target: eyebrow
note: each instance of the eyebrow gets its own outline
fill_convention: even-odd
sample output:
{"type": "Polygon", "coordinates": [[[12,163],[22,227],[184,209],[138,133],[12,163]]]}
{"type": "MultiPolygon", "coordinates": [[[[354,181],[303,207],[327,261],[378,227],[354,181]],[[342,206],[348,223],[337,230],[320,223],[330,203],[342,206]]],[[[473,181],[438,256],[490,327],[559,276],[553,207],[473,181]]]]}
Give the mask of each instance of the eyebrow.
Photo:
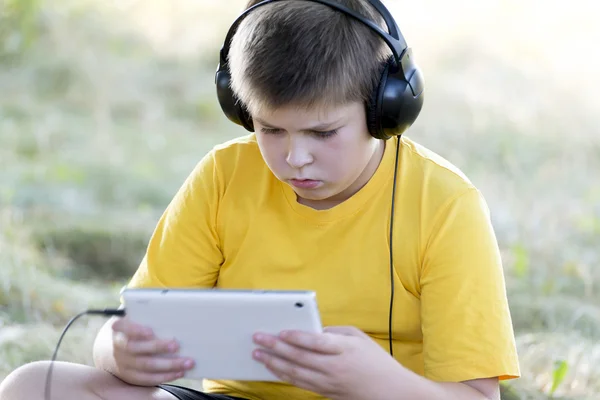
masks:
{"type": "MultiPolygon", "coordinates": [[[[323,131],[336,125],[340,123],[341,119],[334,121],[320,124],[307,128],[302,129],[299,131],[306,132],[323,131]]],[[[273,129],[283,129],[278,127],[277,127],[259,118],[254,118],[255,121],[266,127],[273,129]]]]}

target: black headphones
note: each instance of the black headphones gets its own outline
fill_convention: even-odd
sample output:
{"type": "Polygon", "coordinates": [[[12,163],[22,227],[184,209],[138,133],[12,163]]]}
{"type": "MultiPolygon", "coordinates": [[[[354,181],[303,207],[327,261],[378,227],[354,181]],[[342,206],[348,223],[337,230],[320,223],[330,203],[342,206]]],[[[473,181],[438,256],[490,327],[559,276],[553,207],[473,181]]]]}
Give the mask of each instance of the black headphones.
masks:
{"type": "MultiPolygon", "coordinates": [[[[421,72],[412,57],[412,51],[407,45],[395,21],[385,6],[378,0],[368,0],[381,15],[386,23],[389,33],[382,30],[378,25],[346,7],[334,1],[328,0],[306,0],[326,5],[356,19],[369,27],[379,35],[391,49],[392,54],[383,67],[379,83],[366,106],[368,128],[371,135],[376,138],[386,140],[394,136],[402,135],[416,120],[421,110],[423,102],[424,79],[421,72]]],[[[230,86],[231,79],[228,64],[228,54],[232,39],[241,21],[255,8],[280,0],[264,0],[245,10],[234,22],[228,32],[223,46],[220,51],[220,59],[215,78],[218,99],[221,107],[228,119],[254,133],[253,121],[246,109],[233,92],[230,86]]]]}
{"type": "MultiPolygon", "coordinates": [[[[371,135],[376,138],[386,140],[403,134],[416,120],[422,108],[424,84],[422,73],[412,58],[412,53],[390,13],[379,0],[368,0],[382,16],[387,26],[389,35],[373,22],[364,18],[355,12],[331,0],[306,0],[329,6],[354,18],[368,26],[381,36],[392,51],[392,55],[384,65],[379,83],[366,106],[368,128],[371,135]]],[[[250,132],[254,131],[252,118],[230,88],[230,75],[227,62],[228,51],[237,27],[243,18],[255,8],[280,0],[265,0],[249,8],[239,16],[230,29],[220,53],[220,60],[215,79],[219,102],[224,113],[233,122],[243,126],[250,132]]],[[[396,144],[395,166],[393,179],[389,234],[390,301],[388,314],[389,348],[390,354],[393,358],[393,328],[394,278],[393,243],[395,200],[400,143],[399,139],[396,144]]]]}

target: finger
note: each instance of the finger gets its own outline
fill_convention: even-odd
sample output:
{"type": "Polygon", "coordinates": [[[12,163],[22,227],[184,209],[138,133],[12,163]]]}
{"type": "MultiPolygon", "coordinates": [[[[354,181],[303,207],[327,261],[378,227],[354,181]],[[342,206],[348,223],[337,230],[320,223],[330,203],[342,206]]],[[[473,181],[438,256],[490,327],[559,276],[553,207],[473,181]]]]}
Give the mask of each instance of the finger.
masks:
{"type": "Polygon", "coordinates": [[[265,335],[257,335],[255,343],[263,347],[267,354],[271,354],[277,357],[286,359],[294,363],[307,368],[325,372],[327,368],[328,362],[331,355],[317,352],[290,344],[281,340],[276,337],[265,335]]]}
{"type": "Polygon", "coordinates": [[[135,323],[130,320],[126,317],[116,320],[112,327],[113,332],[118,332],[126,335],[128,338],[133,339],[141,340],[142,339],[150,339],[154,337],[152,330],[148,327],[143,326],[135,323]]]}
{"type": "Polygon", "coordinates": [[[311,369],[300,366],[289,360],[283,359],[262,350],[257,350],[253,352],[253,357],[258,361],[262,363],[276,376],[280,379],[293,385],[302,388],[313,391],[319,391],[319,388],[326,386],[327,377],[319,372],[311,369]]]}
{"type": "Polygon", "coordinates": [[[329,327],[325,327],[324,330],[325,333],[339,334],[340,335],[357,337],[370,338],[367,334],[361,330],[353,326],[331,326],[329,327]]]}
{"type": "Polygon", "coordinates": [[[343,351],[343,343],[340,339],[339,335],[337,335],[326,333],[312,333],[301,331],[284,331],[279,334],[279,338],[283,341],[298,347],[325,354],[341,354],[343,351]]]}
{"type": "Polygon", "coordinates": [[[176,358],[154,357],[130,357],[123,360],[124,366],[139,372],[150,373],[169,373],[184,372],[193,368],[194,366],[194,360],[187,358],[176,358]]]}
{"type": "Polygon", "coordinates": [[[132,340],[124,335],[120,334],[113,339],[114,346],[121,351],[134,355],[145,355],[168,354],[175,354],[179,349],[179,344],[174,340],[132,340]]]}

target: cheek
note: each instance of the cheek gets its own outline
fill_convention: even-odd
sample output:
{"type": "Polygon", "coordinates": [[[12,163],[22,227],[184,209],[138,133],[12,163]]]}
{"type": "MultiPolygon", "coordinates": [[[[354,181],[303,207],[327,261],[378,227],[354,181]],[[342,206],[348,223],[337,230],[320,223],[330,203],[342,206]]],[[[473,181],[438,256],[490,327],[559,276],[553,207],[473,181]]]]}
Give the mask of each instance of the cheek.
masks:
{"type": "Polygon", "coordinates": [[[348,143],[340,142],[328,147],[327,151],[319,157],[322,165],[326,166],[332,175],[339,180],[354,179],[359,172],[364,168],[364,163],[366,151],[366,147],[361,146],[362,143],[348,143]]]}
{"type": "Polygon", "coordinates": [[[282,148],[281,141],[276,140],[276,137],[271,137],[264,135],[256,134],[258,145],[263,158],[271,170],[276,172],[282,168],[281,162],[282,156],[282,148]]]}
{"type": "Polygon", "coordinates": [[[343,152],[324,152],[321,154],[319,154],[317,159],[319,168],[327,171],[329,175],[333,178],[341,178],[349,172],[347,170],[349,162],[343,152]]]}

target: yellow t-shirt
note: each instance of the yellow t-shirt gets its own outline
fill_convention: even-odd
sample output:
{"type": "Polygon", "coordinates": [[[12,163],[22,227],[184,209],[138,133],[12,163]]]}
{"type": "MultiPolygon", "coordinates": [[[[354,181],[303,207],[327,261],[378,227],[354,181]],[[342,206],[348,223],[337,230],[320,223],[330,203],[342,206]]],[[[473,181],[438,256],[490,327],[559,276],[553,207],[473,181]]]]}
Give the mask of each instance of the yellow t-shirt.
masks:
{"type": "MultiPolygon", "coordinates": [[[[315,290],[324,326],[353,325],[364,331],[387,350],[390,285],[388,244],[392,185],[397,138],[387,141],[382,161],[370,181],[351,198],[331,209],[319,211],[299,204],[291,187],[277,179],[264,163],[254,135],[250,134],[217,146],[202,159],[175,196],[157,225],[145,257],[130,283],[130,287],[157,287],[315,290]]],[[[520,374],[499,251],[486,204],[480,193],[458,169],[439,156],[403,136],[399,156],[393,239],[395,297],[393,321],[394,356],[401,364],[419,374],[436,381],[459,381],[486,377],[515,378],[520,374]]],[[[204,385],[206,392],[221,393],[255,400],[282,399],[319,399],[318,395],[281,383],[206,380],[204,385]]]]}

